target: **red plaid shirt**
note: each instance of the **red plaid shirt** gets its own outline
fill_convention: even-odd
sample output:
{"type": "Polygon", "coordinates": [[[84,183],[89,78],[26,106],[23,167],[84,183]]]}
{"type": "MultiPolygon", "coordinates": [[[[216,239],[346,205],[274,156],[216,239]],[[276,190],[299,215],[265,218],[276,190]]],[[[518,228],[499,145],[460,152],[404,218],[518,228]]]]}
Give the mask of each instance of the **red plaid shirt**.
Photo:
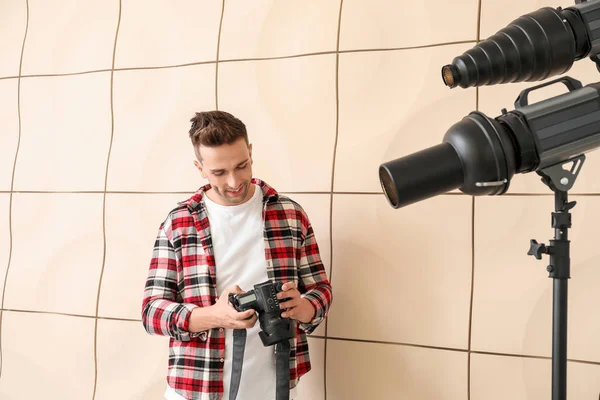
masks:
{"type": "MultiPolygon", "coordinates": [[[[211,185],[206,185],[190,198],[171,211],[160,227],[155,243],[146,283],[142,308],[142,321],[147,333],[170,336],[167,383],[186,399],[217,400],[223,396],[223,365],[225,346],[225,332],[218,328],[196,333],[189,332],[189,318],[193,308],[213,305],[217,301],[215,262],[208,217],[203,200],[204,193],[211,185]]],[[[299,323],[296,336],[291,342],[290,375],[290,387],[295,387],[300,377],[311,369],[307,337],[327,316],[332,299],[332,291],[323,265],[310,221],[301,206],[286,196],[280,195],[271,187],[258,179],[252,179],[253,183],[259,185],[263,194],[263,211],[266,270],[270,280],[283,282],[294,281],[305,298],[309,300],[316,310],[315,318],[308,324],[299,323]]]]}

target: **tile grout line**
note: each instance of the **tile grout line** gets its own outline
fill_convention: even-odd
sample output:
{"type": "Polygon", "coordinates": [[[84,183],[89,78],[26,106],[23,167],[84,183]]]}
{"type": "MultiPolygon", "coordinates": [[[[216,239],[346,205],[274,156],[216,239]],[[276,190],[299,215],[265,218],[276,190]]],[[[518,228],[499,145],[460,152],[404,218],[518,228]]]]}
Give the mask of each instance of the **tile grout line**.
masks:
{"type": "Polygon", "coordinates": [[[422,45],[408,46],[403,47],[381,48],[354,49],[348,50],[343,50],[337,52],[339,53],[345,54],[348,53],[354,53],[375,52],[398,51],[412,50],[419,49],[423,49],[454,45],[475,43],[475,40],[464,40],[460,41],[444,42],[422,45]]]}
{"type": "Polygon", "coordinates": [[[8,312],[23,313],[34,314],[51,315],[66,316],[70,317],[91,319],[108,320],[128,322],[142,322],[141,319],[130,318],[120,317],[100,316],[80,314],[65,313],[53,311],[32,310],[22,309],[5,308],[1,311],[8,312]]]}
{"type": "MultiPolygon", "coordinates": [[[[103,194],[106,192],[99,190],[83,190],[79,191],[75,190],[54,191],[46,190],[0,190],[0,194],[9,194],[13,193],[30,194],[103,194]]],[[[362,192],[340,191],[281,191],[282,194],[325,195],[333,194],[340,195],[383,195],[383,192],[362,192]]],[[[125,195],[142,194],[162,194],[169,195],[173,194],[192,195],[195,192],[185,191],[116,191],[107,190],[106,194],[121,194],[125,195]]],[[[501,197],[548,197],[553,196],[553,193],[505,193],[501,197]]],[[[600,197],[600,193],[572,193],[571,196],[588,197],[600,197]]],[[[449,192],[437,196],[472,196],[463,193],[449,192]]]]}
{"type": "Polygon", "coordinates": [[[9,240],[9,253],[6,272],[3,285],[2,296],[0,307],[0,378],[1,380],[3,367],[2,344],[3,337],[2,333],[3,329],[3,313],[8,278],[12,259],[13,245],[12,218],[12,210],[15,175],[17,162],[21,141],[21,132],[22,128],[21,113],[21,77],[22,71],[24,50],[29,26],[29,1],[26,0],[26,24],[21,51],[19,69],[19,75],[17,83],[17,100],[18,122],[18,133],[17,146],[15,152],[11,182],[11,190],[9,198],[8,220],[9,240]]]}
{"type": "Polygon", "coordinates": [[[328,337],[328,339],[333,340],[367,344],[373,344],[386,345],[397,346],[435,350],[450,351],[463,353],[467,353],[468,349],[428,345],[421,344],[402,342],[395,342],[379,340],[362,339],[342,337],[328,337]]]}
{"type": "MultiPolygon", "coordinates": [[[[310,338],[317,340],[328,340],[369,344],[373,344],[427,349],[432,350],[449,351],[461,353],[468,353],[468,349],[457,348],[402,342],[396,342],[366,339],[359,339],[343,337],[327,337],[319,335],[310,335],[310,338]]],[[[551,356],[543,356],[527,354],[521,354],[471,350],[471,354],[486,355],[484,356],[523,358],[530,359],[551,360],[551,356]]],[[[64,316],[78,318],[95,319],[96,317],[92,315],[87,315],[63,313],[48,311],[13,309],[3,309],[2,311],[7,312],[36,314],[64,316]]],[[[140,323],[141,319],[102,316],[98,316],[97,319],[111,321],[140,323]]],[[[596,361],[575,359],[568,359],[567,362],[600,366],[600,361],[596,361]]]]}
{"type": "MultiPolygon", "coordinates": [[[[548,360],[552,360],[551,356],[543,356],[524,354],[507,353],[471,350],[461,348],[457,348],[418,344],[412,343],[383,341],[379,340],[359,339],[340,337],[331,337],[317,336],[311,335],[313,339],[341,341],[368,344],[374,344],[415,348],[443,351],[449,351],[461,353],[468,353],[498,357],[507,357],[533,359],[548,360]]],[[[600,361],[596,361],[573,359],[567,359],[568,362],[600,366],[600,361]]]]}
{"type": "MultiPolygon", "coordinates": [[[[473,310],[474,300],[475,272],[475,213],[476,201],[475,196],[472,196],[471,213],[472,218],[471,225],[471,280],[470,295],[469,314],[468,337],[467,370],[467,400],[471,400],[471,367],[472,345],[473,310]]],[[[477,11],[476,38],[476,43],[480,43],[481,31],[482,0],[478,0],[477,11]]],[[[479,87],[475,87],[475,108],[478,112],[480,104],[479,93],[479,87]]]]}
{"type": "MultiPolygon", "coordinates": [[[[507,353],[494,352],[486,351],[477,351],[471,350],[471,353],[474,354],[497,357],[509,357],[518,358],[533,359],[553,361],[551,356],[542,356],[521,354],[507,353]]],[[[567,361],[571,363],[584,364],[591,365],[600,366],[600,361],[592,361],[588,360],[572,359],[568,358],[567,361]]]]}
{"type": "Polygon", "coordinates": [[[223,21],[224,17],[225,7],[225,0],[222,0],[222,6],[220,19],[219,26],[217,42],[216,56],[215,67],[215,110],[219,110],[218,101],[218,89],[219,67],[220,47],[222,28],[223,21]]]}
{"type": "Polygon", "coordinates": [[[468,342],[467,365],[467,400],[470,400],[471,396],[471,359],[473,315],[474,294],[475,274],[475,211],[476,201],[475,196],[472,196],[471,203],[471,278],[469,308],[468,333],[468,342]]]}
{"type": "Polygon", "coordinates": [[[110,101],[111,123],[111,129],[109,147],[107,156],[105,178],[103,195],[102,216],[103,246],[103,255],[98,287],[94,323],[94,382],[92,400],[94,400],[97,392],[98,374],[98,359],[97,355],[98,335],[98,319],[100,299],[103,277],[106,261],[107,240],[106,231],[106,208],[107,188],[109,168],[113,143],[115,123],[114,114],[114,72],[117,44],[122,14],[122,0],[118,0],[118,16],[113,48],[112,61],[110,80],[110,101]]]}
{"type": "MultiPolygon", "coordinates": [[[[340,50],[339,50],[308,53],[295,54],[291,55],[266,57],[231,59],[208,61],[201,61],[189,63],[159,66],[121,67],[122,68],[102,69],[85,71],[49,74],[32,74],[20,75],[21,78],[32,78],[55,77],[73,76],[96,73],[147,70],[178,68],[193,66],[222,63],[279,60],[307,57],[336,54],[375,52],[400,51],[440,47],[445,46],[474,43],[476,41],[470,40],[464,40],[462,41],[445,42],[422,45],[401,47],[340,50]]],[[[0,77],[0,80],[20,78],[17,76],[7,76],[5,77],[0,77]]]]}
{"type": "MultiPolygon", "coordinates": [[[[336,44],[335,85],[336,118],[335,127],[335,135],[332,162],[332,169],[330,193],[330,202],[329,209],[330,213],[329,220],[329,245],[330,249],[329,272],[329,281],[331,286],[332,280],[334,254],[333,243],[333,213],[334,189],[335,170],[339,133],[339,119],[340,113],[339,90],[339,70],[341,25],[342,20],[343,0],[340,0],[337,31],[336,44]]],[[[323,386],[324,400],[327,400],[327,366],[328,332],[328,327],[329,317],[325,321],[324,355],[323,353],[323,386]]]]}
{"type": "MultiPolygon", "coordinates": [[[[111,72],[111,69],[99,69],[97,70],[93,70],[73,72],[58,73],[38,74],[26,74],[21,76],[21,78],[41,78],[54,77],[77,76],[98,73],[111,72]]],[[[139,69],[144,69],[143,67],[139,69]]]]}
{"type": "MultiPolygon", "coordinates": [[[[534,359],[547,360],[551,360],[551,356],[545,356],[529,355],[521,354],[505,353],[485,351],[475,351],[471,350],[470,352],[473,354],[498,357],[510,357],[519,358],[534,359]]],[[[596,363],[600,365],[600,362],[596,363]]]]}

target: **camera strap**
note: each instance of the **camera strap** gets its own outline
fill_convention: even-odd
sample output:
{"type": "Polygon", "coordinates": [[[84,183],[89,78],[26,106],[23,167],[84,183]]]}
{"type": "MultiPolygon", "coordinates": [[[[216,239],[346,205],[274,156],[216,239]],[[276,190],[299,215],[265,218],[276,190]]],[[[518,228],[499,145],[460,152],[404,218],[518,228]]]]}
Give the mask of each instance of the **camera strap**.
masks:
{"type": "MultiPolygon", "coordinates": [[[[291,349],[290,340],[284,340],[281,342],[277,343],[275,348],[276,362],[276,400],[289,400],[290,364],[290,353],[291,349]]],[[[237,396],[241,379],[247,331],[244,329],[234,329],[233,334],[232,368],[229,400],[235,400],[237,396]]]]}
{"type": "Polygon", "coordinates": [[[289,390],[290,378],[290,352],[291,348],[290,344],[290,340],[284,340],[276,344],[275,355],[276,353],[276,400],[289,400],[290,388],[289,390]]]}
{"type": "Polygon", "coordinates": [[[232,364],[232,368],[229,399],[234,400],[236,399],[241,378],[246,340],[247,333],[247,329],[233,329],[233,341],[232,364]]]}

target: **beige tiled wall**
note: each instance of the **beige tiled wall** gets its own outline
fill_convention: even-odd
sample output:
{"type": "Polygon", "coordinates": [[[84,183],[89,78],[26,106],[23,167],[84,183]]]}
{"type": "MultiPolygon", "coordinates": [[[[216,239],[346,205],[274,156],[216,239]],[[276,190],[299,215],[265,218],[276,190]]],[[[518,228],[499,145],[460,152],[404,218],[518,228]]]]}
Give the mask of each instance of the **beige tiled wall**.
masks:
{"type": "MultiPolygon", "coordinates": [[[[395,211],[382,196],[377,174],[378,164],[439,143],[448,127],[476,108],[492,117],[512,107],[519,90],[534,84],[514,84],[472,89],[446,89],[440,78],[440,67],[521,15],[544,6],[569,6],[567,1],[470,0],[415,2],[347,0],[343,1],[209,0],[205,1],[113,0],[108,1],[4,0],[0,6],[0,400],[161,399],[165,386],[168,338],[147,335],[140,322],[141,297],[156,230],[169,209],[205,183],[196,172],[187,132],[194,111],[216,109],[231,111],[247,124],[254,147],[255,174],[302,204],[310,216],[336,296],[330,317],[309,340],[314,368],[301,383],[302,400],[404,399],[495,400],[550,398],[552,284],[542,263],[526,256],[529,239],[549,240],[553,198],[535,173],[516,177],[506,196],[474,198],[456,191],[395,211]]],[[[572,269],[569,297],[569,399],[597,399],[600,392],[600,366],[598,304],[600,213],[600,154],[591,153],[573,190],[572,269]]],[[[593,63],[579,60],[569,73],[586,84],[600,80],[593,63]]],[[[533,100],[555,95],[565,89],[553,86],[532,95],[533,100]]]]}

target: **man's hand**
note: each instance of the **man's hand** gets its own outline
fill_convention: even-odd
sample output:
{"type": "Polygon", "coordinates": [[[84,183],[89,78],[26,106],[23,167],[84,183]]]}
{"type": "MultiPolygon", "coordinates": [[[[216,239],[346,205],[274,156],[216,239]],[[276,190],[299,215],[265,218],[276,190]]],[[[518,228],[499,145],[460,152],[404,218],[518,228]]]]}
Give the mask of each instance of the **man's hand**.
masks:
{"type": "Polygon", "coordinates": [[[213,307],[213,312],[218,321],[218,326],[221,327],[231,329],[245,329],[253,327],[257,320],[256,314],[254,310],[250,310],[239,312],[229,303],[229,293],[238,294],[246,293],[238,286],[234,286],[223,291],[223,292],[213,307]]]}
{"type": "Polygon", "coordinates": [[[308,323],[313,320],[316,312],[315,309],[308,299],[302,298],[294,282],[287,282],[282,286],[282,291],[276,295],[279,300],[284,299],[289,299],[283,302],[280,302],[280,307],[286,310],[280,315],[284,318],[290,318],[295,319],[303,323],[308,323]]]}
{"type": "Polygon", "coordinates": [[[239,329],[247,329],[253,327],[257,320],[256,314],[254,310],[250,310],[239,312],[228,301],[229,293],[238,294],[245,293],[240,287],[236,285],[223,291],[215,304],[209,307],[198,307],[193,310],[190,320],[190,331],[197,332],[214,328],[239,329]]]}

